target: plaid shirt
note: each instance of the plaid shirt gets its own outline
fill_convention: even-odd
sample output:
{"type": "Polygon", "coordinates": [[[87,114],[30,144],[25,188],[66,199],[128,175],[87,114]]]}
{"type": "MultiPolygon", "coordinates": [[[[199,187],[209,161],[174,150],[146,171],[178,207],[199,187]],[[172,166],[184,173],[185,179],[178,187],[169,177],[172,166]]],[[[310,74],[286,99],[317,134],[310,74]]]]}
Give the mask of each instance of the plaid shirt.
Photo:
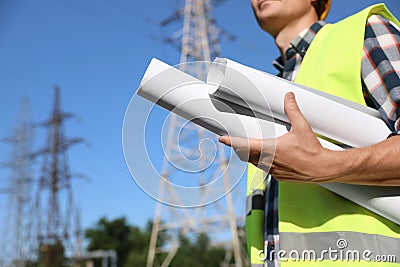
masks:
{"type": "MultiPolygon", "coordinates": [[[[362,60],[361,75],[364,95],[367,105],[380,111],[381,116],[393,133],[389,136],[400,134],[400,30],[397,26],[386,19],[378,15],[373,15],[368,19],[366,27],[362,60]]],[[[285,63],[281,57],[275,60],[273,64],[279,71],[279,76],[294,82],[304,56],[307,50],[318,31],[326,24],[324,21],[318,21],[296,38],[286,52],[286,59],[285,63]]],[[[266,192],[265,215],[265,248],[267,259],[264,266],[273,267],[280,266],[279,259],[275,258],[269,258],[270,255],[276,255],[270,251],[279,252],[278,205],[278,182],[272,177],[270,185],[266,192]]]]}

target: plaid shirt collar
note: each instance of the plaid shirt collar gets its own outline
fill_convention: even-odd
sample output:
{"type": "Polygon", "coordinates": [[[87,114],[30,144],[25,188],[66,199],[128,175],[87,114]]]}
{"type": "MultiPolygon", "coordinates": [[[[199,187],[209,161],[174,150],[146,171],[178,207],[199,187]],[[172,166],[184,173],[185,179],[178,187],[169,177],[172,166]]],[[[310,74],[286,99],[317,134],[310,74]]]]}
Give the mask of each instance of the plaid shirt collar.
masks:
{"type": "MultiPolygon", "coordinates": [[[[326,21],[317,21],[309,28],[303,31],[291,42],[289,47],[286,51],[286,60],[290,60],[292,58],[298,53],[303,59],[304,56],[319,30],[326,25],[326,21]]],[[[273,61],[272,64],[281,74],[283,71],[285,62],[281,55],[273,61]]]]}

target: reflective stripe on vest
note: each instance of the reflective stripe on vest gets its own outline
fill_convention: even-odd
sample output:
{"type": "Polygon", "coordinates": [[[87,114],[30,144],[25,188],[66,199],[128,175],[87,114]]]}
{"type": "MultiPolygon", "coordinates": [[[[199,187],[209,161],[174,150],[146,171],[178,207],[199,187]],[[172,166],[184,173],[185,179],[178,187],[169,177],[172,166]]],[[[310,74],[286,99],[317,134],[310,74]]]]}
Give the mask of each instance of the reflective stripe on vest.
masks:
{"type": "MultiPolygon", "coordinates": [[[[345,240],[351,249],[370,250],[373,255],[386,254],[393,254],[395,263],[372,261],[365,260],[345,262],[322,257],[324,267],[331,266],[400,266],[400,226],[357,205],[315,184],[279,182],[279,215],[280,249],[287,252],[294,250],[310,250],[314,249],[321,251],[330,247],[335,248],[338,242],[345,240]]],[[[334,25],[326,25],[319,31],[308,50],[299,71],[296,82],[359,103],[365,104],[362,91],[361,78],[361,61],[366,21],[371,14],[379,14],[400,25],[383,4],[379,4],[368,8],[334,25]]],[[[321,266],[321,262],[281,260],[281,267],[294,266],[321,266]]]]}
{"type": "Polygon", "coordinates": [[[265,206],[265,179],[266,175],[265,172],[257,168],[253,164],[248,164],[247,181],[246,218],[246,231],[247,249],[250,259],[251,267],[258,267],[263,266],[263,260],[260,259],[259,254],[264,248],[264,228],[265,206]]]}
{"type": "Polygon", "coordinates": [[[400,257],[395,257],[399,254],[398,247],[399,239],[385,236],[361,233],[357,232],[328,232],[320,233],[315,232],[311,233],[281,233],[280,237],[287,241],[285,249],[286,254],[295,251],[291,257],[306,260],[338,260],[347,261],[376,260],[378,255],[384,257],[392,262],[400,263],[400,257]]]}

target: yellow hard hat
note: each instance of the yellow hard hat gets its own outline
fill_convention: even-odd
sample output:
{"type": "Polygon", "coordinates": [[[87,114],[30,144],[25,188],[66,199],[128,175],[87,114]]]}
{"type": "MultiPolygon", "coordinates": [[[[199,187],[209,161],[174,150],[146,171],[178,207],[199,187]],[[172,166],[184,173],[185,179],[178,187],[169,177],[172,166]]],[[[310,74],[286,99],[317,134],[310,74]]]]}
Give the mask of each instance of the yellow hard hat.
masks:
{"type": "Polygon", "coordinates": [[[324,20],[327,16],[329,12],[331,4],[331,0],[327,0],[323,1],[325,6],[324,11],[321,13],[320,18],[322,20],[324,20]]]}

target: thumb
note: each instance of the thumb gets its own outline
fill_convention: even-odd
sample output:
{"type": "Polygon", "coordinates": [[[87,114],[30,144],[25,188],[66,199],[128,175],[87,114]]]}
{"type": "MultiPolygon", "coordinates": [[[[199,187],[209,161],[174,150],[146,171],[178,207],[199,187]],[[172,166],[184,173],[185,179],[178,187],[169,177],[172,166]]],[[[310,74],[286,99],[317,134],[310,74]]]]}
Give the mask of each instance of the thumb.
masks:
{"type": "Polygon", "coordinates": [[[304,116],[300,110],[296,101],[295,96],[293,92],[288,92],[285,96],[284,102],[284,106],[285,112],[287,115],[292,126],[291,131],[294,132],[302,133],[303,134],[308,131],[312,132],[311,126],[309,124],[304,116]]]}

